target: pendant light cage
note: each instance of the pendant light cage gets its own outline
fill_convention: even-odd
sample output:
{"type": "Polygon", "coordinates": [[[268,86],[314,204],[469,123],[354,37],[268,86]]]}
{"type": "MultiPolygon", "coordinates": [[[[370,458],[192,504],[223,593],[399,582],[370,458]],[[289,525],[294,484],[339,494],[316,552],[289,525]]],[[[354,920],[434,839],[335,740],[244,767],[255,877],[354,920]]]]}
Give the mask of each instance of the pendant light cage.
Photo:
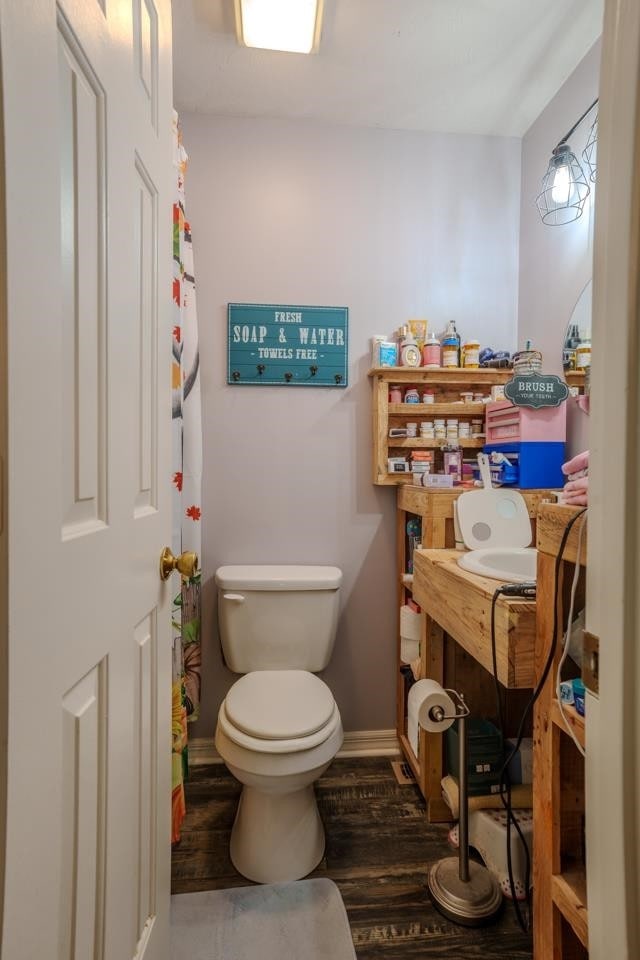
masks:
{"type": "Polygon", "coordinates": [[[592,183],[596,183],[596,160],[597,150],[598,128],[598,114],[591,127],[586,145],[582,153],[583,159],[589,172],[589,179],[592,183]]]}
{"type": "Polygon", "coordinates": [[[548,225],[563,225],[578,219],[582,215],[587,198],[590,192],[589,183],[579,162],[568,143],[562,142],[554,150],[546,173],[542,182],[542,189],[536,199],[536,203],[543,222],[548,225]]]}

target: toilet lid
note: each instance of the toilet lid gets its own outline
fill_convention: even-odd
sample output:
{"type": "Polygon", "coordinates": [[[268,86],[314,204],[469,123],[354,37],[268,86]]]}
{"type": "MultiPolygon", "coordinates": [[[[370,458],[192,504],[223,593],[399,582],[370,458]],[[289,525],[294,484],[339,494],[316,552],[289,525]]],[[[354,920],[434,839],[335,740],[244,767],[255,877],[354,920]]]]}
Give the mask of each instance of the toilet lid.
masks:
{"type": "Polygon", "coordinates": [[[225,700],[225,711],[228,718],[235,727],[247,734],[260,739],[271,740],[289,739],[307,736],[316,732],[328,723],[335,709],[335,702],[330,690],[322,680],[307,671],[291,670],[287,671],[254,671],[240,678],[229,691],[225,700]]]}

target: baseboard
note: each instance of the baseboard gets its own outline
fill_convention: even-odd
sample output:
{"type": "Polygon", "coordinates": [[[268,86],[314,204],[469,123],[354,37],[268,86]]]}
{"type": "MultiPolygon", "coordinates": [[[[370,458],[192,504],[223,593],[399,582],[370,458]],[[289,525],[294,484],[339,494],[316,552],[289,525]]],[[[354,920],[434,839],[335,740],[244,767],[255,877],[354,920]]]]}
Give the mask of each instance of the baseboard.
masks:
{"type": "Polygon", "coordinates": [[[400,746],[395,729],[383,730],[355,731],[345,732],[343,746],[337,755],[339,758],[373,756],[395,756],[401,753],[400,746]]]}
{"type": "MultiPolygon", "coordinates": [[[[345,733],[343,745],[336,757],[340,758],[353,758],[371,756],[395,756],[401,753],[400,746],[394,729],[386,730],[352,731],[345,733]]],[[[195,766],[223,762],[216,749],[212,738],[194,738],[189,740],[189,764],[195,766]]]]}

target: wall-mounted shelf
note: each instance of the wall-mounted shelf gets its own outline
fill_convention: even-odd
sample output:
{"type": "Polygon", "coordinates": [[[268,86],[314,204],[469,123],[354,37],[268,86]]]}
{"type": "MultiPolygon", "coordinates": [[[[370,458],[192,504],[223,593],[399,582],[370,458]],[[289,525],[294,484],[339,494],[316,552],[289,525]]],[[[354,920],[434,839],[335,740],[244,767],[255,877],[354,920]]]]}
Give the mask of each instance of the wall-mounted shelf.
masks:
{"type": "Polygon", "coordinates": [[[581,388],[583,391],[585,383],[585,374],[584,370],[574,371],[564,371],[564,378],[568,386],[572,387],[573,386],[581,388]]]}
{"type": "MultiPolygon", "coordinates": [[[[480,368],[476,369],[444,368],[435,369],[402,367],[383,367],[369,370],[373,388],[373,483],[380,485],[398,485],[411,483],[411,473],[389,473],[388,468],[389,451],[407,448],[440,450],[447,441],[395,438],[389,438],[389,427],[406,425],[407,419],[428,420],[438,417],[449,417],[467,421],[482,418],[482,430],[484,434],[485,406],[482,402],[465,403],[461,401],[460,392],[473,391],[489,396],[493,385],[507,383],[514,376],[511,369],[480,368]],[[435,403],[389,403],[389,389],[391,385],[414,386],[419,390],[423,387],[433,387],[435,394],[435,403]]],[[[484,437],[453,440],[463,449],[481,449],[485,442],[484,437]]],[[[434,469],[442,469],[439,463],[434,469]]]]}
{"type": "Polygon", "coordinates": [[[390,416],[400,415],[405,416],[436,417],[448,416],[475,417],[484,416],[485,406],[482,402],[465,403],[461,402],[435,403],[388,403],[388,411],[390,416]]]}
{"type": "Polygon", "coordinates": [[[479,449],[483,447],[486,441],[484,436],[480,438],[470,438],[456,439],[455,441],[439,440],[427,440],[419,438],[389,438],[388,447],[390,449],[402,448],[429,449],[441,449],[452,442],[462,448],[474,448],[479,449]]]}

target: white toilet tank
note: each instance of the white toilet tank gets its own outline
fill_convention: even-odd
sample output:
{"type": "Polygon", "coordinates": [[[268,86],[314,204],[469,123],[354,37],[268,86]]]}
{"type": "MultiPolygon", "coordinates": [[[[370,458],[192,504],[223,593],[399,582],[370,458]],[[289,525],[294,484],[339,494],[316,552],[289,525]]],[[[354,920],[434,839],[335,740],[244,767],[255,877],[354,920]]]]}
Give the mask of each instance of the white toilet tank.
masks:
{"type": "Polygon", "coordinates": [[[221,642],[227,666],[235,673],[246,673],[256,670],[300,669],[315,672],[325,669],[330,659],[335,639],[339,607],[339,589],[343,578],[339,568],[327,566],[279,565],[238,565],[219,567],[215,575],[218,592],[218,618],[221,642]]]}

